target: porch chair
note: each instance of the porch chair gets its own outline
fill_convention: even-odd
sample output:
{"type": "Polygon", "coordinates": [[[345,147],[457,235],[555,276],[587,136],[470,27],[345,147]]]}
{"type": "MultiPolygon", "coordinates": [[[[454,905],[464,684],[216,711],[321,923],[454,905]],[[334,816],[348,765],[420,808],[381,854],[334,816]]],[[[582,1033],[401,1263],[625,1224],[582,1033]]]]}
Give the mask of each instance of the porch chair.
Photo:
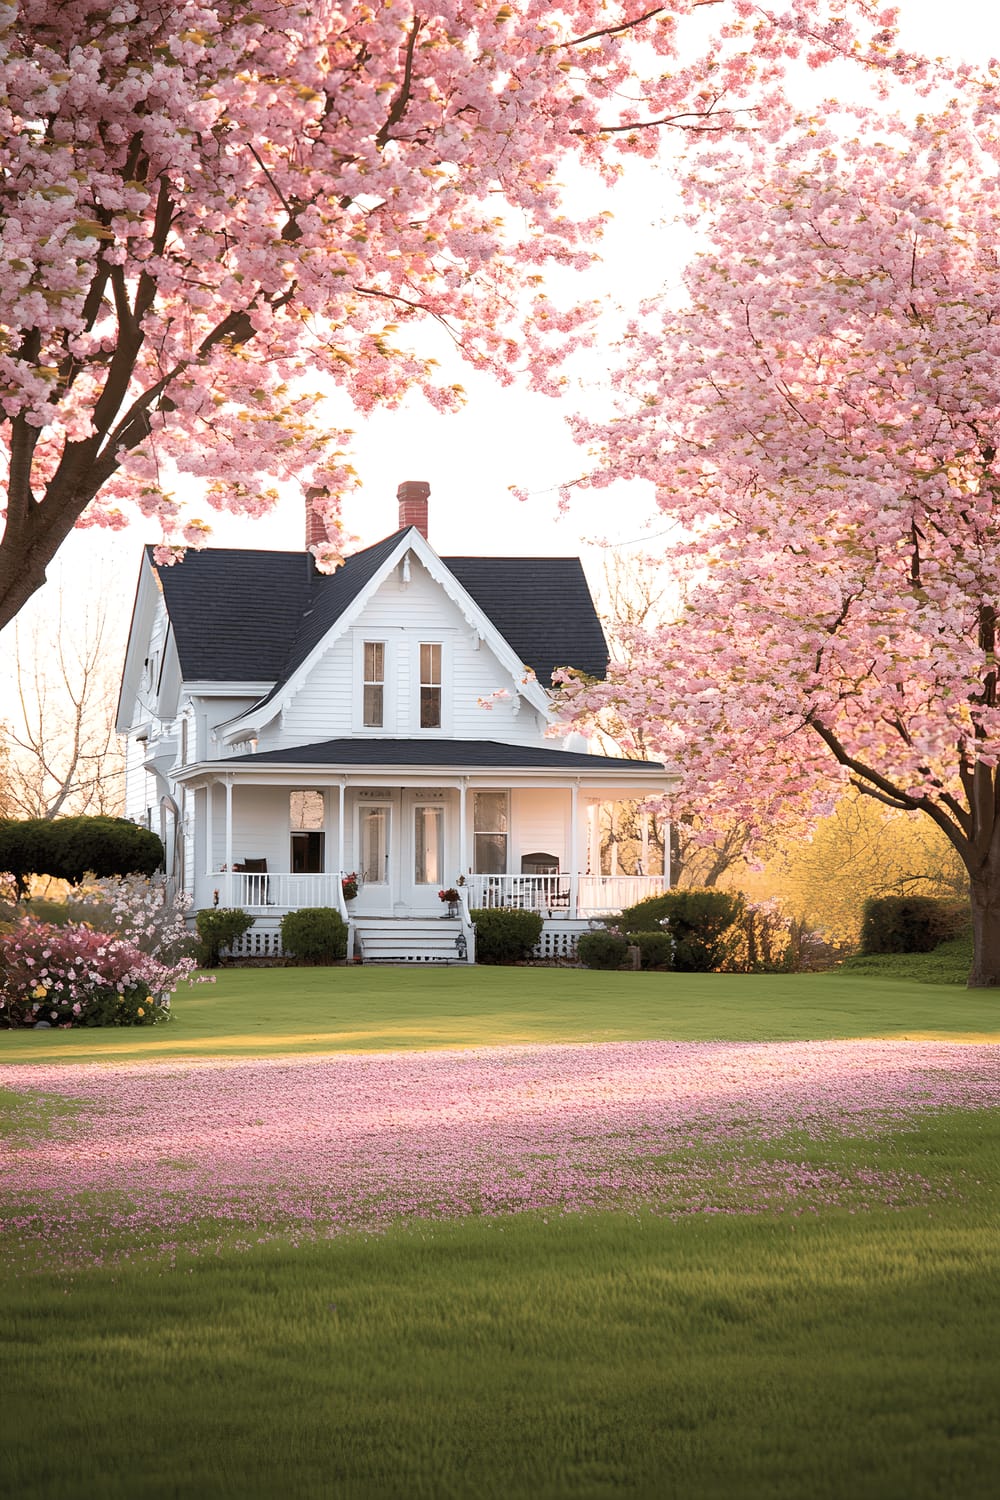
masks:
{"type": "Polygon", "coordinates": [[[560,876],[560,867],[558,857],[541,850],[522,855],[521,862],[521,874],[546,877],[535,886],[539,905],[548,908],[550,916],[553,909],[559,907],[569,908],[570,894],[569,878],[560,876]]]}
{"type": "MultiPolygon", "coordinates": [[[[246,859],[241,863],[234,863],[233,868],[235,872],[267,877],[267,861],[265,857],[256,859],[246,859]]],[[[260,903],[253,902],[249,904],[272,904],[269,894],[269,881],[266,877],[250,884],[250,891],[258,890],[260,894],[260,903]]]]}

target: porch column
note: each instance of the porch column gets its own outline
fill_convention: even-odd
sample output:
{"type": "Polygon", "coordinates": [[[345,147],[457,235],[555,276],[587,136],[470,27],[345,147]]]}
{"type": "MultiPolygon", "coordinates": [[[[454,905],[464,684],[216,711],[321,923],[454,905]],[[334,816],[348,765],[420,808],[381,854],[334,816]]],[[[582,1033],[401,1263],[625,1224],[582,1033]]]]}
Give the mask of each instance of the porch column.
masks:
{"type": "Polygon", "coordinates": [[[213,817],[214,813],[213,796],[214,782],[210,781],[205,786],[206,812],[205,822],[206,832],[205,863],[205,874],[211,876],[213,872],[213,817]]]}
{"type": "Polygon", "coordinates": [[[339,874],[343,875],[345,868],[345,796],[346,779],[342,778],[339,783],[338,843],[337,860],[337,867],[339,874]]]}
{"type": "Polygon", "coordinates": [[[591,801],[587,808],[588,826],[588,873],[592,876],[599,876],[601,872],[600,865],[600,801],[591,801]]]}
{"type": "Polygon", "coordinates": [[[461,777],[459,783],[459,872],[464,878],[468,873],[467,828],[466,824],[467,810],[467,777],[461,777]]]}
{"type": "Polygon", "coordinates": [[[578,917],[579,877],[579,846],[578,809],[578,783],[573,782],[570,789],[571,794],[570,885],[570,912],[573,918],[578,917]]]}
{"type": "Polygon", "coordinates": [[[227,899],[226,905],[232,908],[233,900],[233,849],[232,845],[233,823],[233,787],[231,779],[227,778],[225,782],[226,804],[225,856],[227,899]]]}

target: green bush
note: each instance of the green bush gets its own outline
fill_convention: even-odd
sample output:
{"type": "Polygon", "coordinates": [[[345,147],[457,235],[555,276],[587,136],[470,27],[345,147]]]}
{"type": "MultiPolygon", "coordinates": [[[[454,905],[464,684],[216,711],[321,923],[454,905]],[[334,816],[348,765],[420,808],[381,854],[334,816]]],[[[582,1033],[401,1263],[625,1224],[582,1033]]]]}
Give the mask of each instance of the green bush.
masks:
{"type": "Polygon", "coordinates": [[[668,932],[673,944],[672,969],[681,972],[710,972],[719,968],[728,958],[730,928],[740,919],[744,909],[743,897],[739,894],[710,889],[685,889],[670,891],[647,899],[624,911],[614,925],[625,931],[640,932],[658,929],[668,932]]]}
{"type": "Polygon", "coordinates": [[[674,891],[649,897],[624,910],[613,919],[615,927],[624,932],[645,932],[660,930],[661,923],[667,916],[674,891]]]}
{"type": "Polygon", "coordinates": [[[197,913],[195,920],[200,943],[199,962],[203,967],[214,968],[219,966],[222,949],[229,947],[247,932],[254,924],[255,919],[242,909],[220,908],[205,908],[197,913]]]}
{"type": "Polygon", "coordinates": [[[307,908],[287,913],[281,920],[281,938],[284,951],[308,963],[328,965],[344,959],[347,953],[348,928],[337,910],[332,908],[307,908]]]}
{"type": "Polygon", "coordinates": [[[539,913],[513,908],[476,908],[469,913],[476,930],[476,963],[498,965],[512,963],[529,958],[537,946],[541,936],[543,920],[539,913]]]}
{"type": "Polygon", "coordinates": [[[0,820],[0,870],[12,876],[19,897],[25,895],[31,875],[46,875],[78,885],[89,872],[101,878],[134,873],[150,876],[162,865],[164,851],[159,836],[128,820],[103,816],[79,816],[52,819],[0,820]]]}
{"type": "Polygon", "coordinates": [[[605,929],[582,934],[579,938],[576,946],[577,956],[582,964],[589,969],[611,970],[620,968],[625,961],[628,947],[626,939],[605,929]]]}
{"type": "Polygon", "coordinates": [[[921,896],[870,898],[864,903],[861,936],[861,954],[866,955],[897,953],[926,953],[959,934],[970,922],[968,905],[957,901],[921,896]]]}
{"type": "Polygon", "coordinates": [[[641,968],[645,970],[656,969],[668,969],[672,967],[673,941],[669,934],[661,929],[657,931],[642,931],[628,934],[625,939],[626,945],[639,947],[641,968]]]}

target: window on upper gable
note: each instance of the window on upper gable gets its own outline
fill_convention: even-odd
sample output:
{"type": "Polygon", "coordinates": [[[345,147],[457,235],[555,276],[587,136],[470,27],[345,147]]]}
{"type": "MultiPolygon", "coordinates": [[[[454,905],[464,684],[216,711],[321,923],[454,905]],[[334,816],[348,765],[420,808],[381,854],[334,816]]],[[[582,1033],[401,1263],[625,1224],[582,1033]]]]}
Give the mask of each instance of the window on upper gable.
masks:
{"type": "Polygon", "coordinates": [[[419,651],[420,681],[419,688],[420,728],[441,728],[441,691],[442,647],[436,643],[421,643],[419,651]]]}
{"type": "Polygon", "coordinates": [[[382,728],[384,723],[385,659],[385,642],[365,641],[363,649],[363,727],[382,728]]]}

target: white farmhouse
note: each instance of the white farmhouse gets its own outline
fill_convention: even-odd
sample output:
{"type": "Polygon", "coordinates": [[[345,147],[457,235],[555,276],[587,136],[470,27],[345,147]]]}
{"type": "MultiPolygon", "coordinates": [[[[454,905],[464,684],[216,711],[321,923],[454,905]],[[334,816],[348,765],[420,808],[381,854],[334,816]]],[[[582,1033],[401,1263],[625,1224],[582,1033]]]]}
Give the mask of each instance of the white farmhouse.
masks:
{"type": "Polygon", "coordinates": [[[549,737],[551,672],[565,665],[599,677],[606,669],[608,648],[578,558],[439,557],[427,540],[429,485],[411,480],[399,486],[399,530],[349,557],[333,575],[319,575],[308,552],[206,548],[173,567],[157,566],[148,548],[142,562],[123,676],[117,729],[127,738],[126,815],[160,832],[172,881],[192,895],[194,907],[243,907],[257,919],[242,951],[263,954],[280,952],[280,916],[299,907],[335,906],[350,924],[350,951],[364,958],[425,960],[474,956],[470,908],[530,906],[545,918],[541,953],[567,954],[590,919],[665,888],[667,877],[600,874],[596,809],[603,802],[658,797],[672,780],[662,765],[591,754],[549,737]],[[344,877],[357,876],[357,898],[345,901],[344,877]],[[439,891],[460,892],[452,916],[439,891]]]}

